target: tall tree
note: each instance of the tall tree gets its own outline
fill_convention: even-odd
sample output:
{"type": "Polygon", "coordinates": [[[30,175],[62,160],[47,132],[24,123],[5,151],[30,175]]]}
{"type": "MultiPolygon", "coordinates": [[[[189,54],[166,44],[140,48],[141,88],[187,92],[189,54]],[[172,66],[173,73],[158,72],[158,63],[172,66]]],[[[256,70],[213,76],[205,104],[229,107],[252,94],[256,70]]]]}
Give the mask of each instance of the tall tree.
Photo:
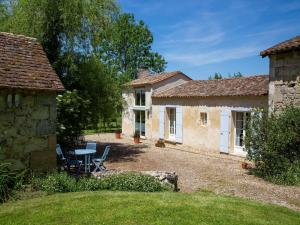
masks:
{"type": "Polygon", "coordinates": [[[17,34],[21,34],[37,38],[42,44],[51,64],[62,79],[67,88],[69,84],[67,81],[75,68],[78,57],[89,55],[93,52],[96,47],[100,42],[101,37],[104,31],[109,25],[118,15],[119,10],[114,0],[24,0],[10,0],[11,4],[11,15],[0,27],[3,30],[17,34]]]}
{"type": "Polygon", "coordinates": [[[153,72],[160,72],[164,71],[166,64],[165,59],[157,53],[152,51],[153,37],[150,31],[143,21],[136,21],[132,14],[122,14],[110,28],[106,30],[105,37],[102,42],[99,57],[106,63],[110,65],[113,70],[121,74],[121,78],[126,81],[135,78],[138,69],[142,67],[146,67],[153,72]]]}
{"type": "Polygon", "coordinates": [[[223,77],[221,73],[217,73],[217,72],[212,76],[210,75],[208,79],[210,80],[217,79],[223,79],[223,77]]]}

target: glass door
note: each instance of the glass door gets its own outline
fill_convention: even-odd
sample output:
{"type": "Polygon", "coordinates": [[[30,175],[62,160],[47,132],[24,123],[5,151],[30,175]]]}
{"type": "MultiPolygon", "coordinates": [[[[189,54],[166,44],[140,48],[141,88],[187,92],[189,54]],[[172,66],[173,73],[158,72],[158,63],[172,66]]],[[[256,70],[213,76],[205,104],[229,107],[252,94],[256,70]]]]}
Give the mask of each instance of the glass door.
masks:
{"type": "Polygon", "coordinates": [[[174,108],[169,108],[169,121],[170,119],[169,124],[169,139],[175,140],[176,138],[176,109],[174,108]]]}
{"type": "Polygon", "coordinates": [[[246,112],[236,112],[235,121],[235,153],[244,155],[246,154],[245,147],[245,141],[246,123],[248,118],[250,114],[246,112]]]}
{"type": "Polygon", "coordinates": [[[136,110],[135,113],[135,132],[138,132],[139,133],[141,137],[145,137],[145,111],[140,110],[136,110]]]}

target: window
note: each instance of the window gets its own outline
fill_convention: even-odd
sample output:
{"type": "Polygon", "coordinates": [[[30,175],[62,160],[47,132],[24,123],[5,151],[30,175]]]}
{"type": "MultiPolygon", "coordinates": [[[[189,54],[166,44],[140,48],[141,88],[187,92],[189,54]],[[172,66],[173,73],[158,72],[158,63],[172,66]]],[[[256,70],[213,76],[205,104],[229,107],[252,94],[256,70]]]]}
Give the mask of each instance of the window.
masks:
{"type": "Polygon", "coordinates": [[[200,115],[200,125],[206,126],[207,124],[207,113],[205,112],[201,112],[200,115]]]}
{"type": "Polygon", "coordinates": [[[140,90],[136,90],[135,93],[135,105],[138,106],[145,106],[145,91],[142,89],[138,89],[140,90]]]}

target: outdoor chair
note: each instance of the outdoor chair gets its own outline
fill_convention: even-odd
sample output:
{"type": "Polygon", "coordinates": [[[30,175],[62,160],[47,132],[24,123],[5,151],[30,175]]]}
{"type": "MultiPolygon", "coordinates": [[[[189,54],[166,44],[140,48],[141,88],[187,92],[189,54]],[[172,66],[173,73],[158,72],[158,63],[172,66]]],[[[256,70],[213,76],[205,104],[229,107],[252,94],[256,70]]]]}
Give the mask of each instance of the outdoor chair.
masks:
{"type": "Polygon", "coordinates": [[[80,173],[80,169],[82,162],[76,159],[72,159],[68,158],[65,157],[61,148],[60,144],[57,144],[56,147],[56,152],[60,162],[59,163],[64,169],[67,168],[67,170],[70,174],[71,170],[71,169],[75,168],[76,170],[76,174],[79,175],[80,173]]]}
{"type": "Polygon", "coordinates": [[[106,169],[106,168],[103,163],[104,163],[104,162],[107,158],[108,155],[111,148],[111,147],[109,144],[107,147],[106,145],[103,155],[99,158],[95,158],[92,160],[95,166],[95,170],[94,168],[93,172],[97,172],[97,170],[101,171],[105,171],[106,169]]]}
{"type": "Polygon", "coordinates": [[[86,149],[96,150],[97,143],[95,142],[87,142],[86,149]]]}

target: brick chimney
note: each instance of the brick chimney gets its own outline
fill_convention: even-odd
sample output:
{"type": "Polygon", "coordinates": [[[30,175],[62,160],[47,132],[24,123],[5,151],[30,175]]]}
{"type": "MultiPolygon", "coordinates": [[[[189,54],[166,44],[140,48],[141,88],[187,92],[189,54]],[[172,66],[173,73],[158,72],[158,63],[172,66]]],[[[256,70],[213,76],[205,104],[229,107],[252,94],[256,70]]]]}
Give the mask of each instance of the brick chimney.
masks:
{"type": "Polygon", "coordinates": [[[151,75],[149,69],[146,67],[142,67],[138,69],[137,75],[137,79],[143,78],[151,75]]]}

